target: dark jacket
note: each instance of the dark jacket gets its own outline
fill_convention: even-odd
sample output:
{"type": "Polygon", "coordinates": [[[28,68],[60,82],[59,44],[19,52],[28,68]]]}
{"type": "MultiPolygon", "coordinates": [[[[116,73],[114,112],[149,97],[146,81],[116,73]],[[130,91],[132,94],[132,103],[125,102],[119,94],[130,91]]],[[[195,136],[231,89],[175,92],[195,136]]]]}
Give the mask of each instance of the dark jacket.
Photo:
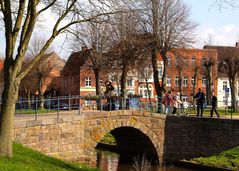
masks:
{"type": "Polygon", "coordinates": [[[204,92],[199,92],[193,97],[197,99],[197,104],[203,104],[205,101],[205,96],[204,92]]]}

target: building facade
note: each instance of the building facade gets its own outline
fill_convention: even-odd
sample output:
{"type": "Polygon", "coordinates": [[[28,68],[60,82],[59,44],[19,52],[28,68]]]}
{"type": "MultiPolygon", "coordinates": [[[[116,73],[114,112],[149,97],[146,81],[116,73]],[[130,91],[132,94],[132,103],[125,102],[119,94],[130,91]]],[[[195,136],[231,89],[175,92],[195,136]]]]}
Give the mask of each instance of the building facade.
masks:
{"type": "MultiPolygon", "coordinates": [[[[201,49],[174,49],[167,54],[168,63],[168,67],[167,71],[165,88],[168,90],[174,89],[176,92],[180,92],[180,88],[183,102],[193,102],[193,96],[198,90],[200,87],[206,94],[207,77],[208,67],[206,67],[209,61],[214,62],[210,69],[210,74],[211,78],[210,85],[211,90],[217,94],[217,84],[218,80],[217,79],[218,75],[217,70],[217,50],[201,49]]],[[[155,88],[153,78],[152,71],[145,70],[145,72],[149,72],[151,74],[148,78],[149,90],[150,97],[155,101],[156,95],[155,88]]],[[[138,91],[140,95],[144,98],[148,98],[147,91],[146,83],[145,79],[139,78],[138,80],[139,84],[138,91]]],[[[158,66],[159,80],[162,81],[163,72],[164,70],[164,66],[162,58],[158,54],[158,66]]]]}

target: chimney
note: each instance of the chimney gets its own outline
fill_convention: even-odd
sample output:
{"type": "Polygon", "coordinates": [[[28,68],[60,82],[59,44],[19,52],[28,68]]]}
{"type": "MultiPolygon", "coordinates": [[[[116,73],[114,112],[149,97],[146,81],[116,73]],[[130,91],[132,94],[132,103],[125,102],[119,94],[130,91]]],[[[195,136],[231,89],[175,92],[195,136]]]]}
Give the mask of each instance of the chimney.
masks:
{"type": "Polygon", "coordinates": [[[236,48],[239,48],[239,42],[236,42],[236,48]]]}

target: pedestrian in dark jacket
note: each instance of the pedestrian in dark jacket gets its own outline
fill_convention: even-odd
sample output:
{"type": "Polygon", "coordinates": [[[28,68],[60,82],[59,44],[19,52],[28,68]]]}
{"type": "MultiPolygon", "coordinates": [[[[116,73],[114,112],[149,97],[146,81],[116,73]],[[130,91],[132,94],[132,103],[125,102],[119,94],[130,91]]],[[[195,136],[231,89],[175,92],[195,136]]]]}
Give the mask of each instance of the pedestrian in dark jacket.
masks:
{"type": "Polygon", "coordinates": [[[203,105],[205,101],[205,96],[204,92],[200,89],[202,88],[199,88],[197,94],[193,97],[196,98],[197,102],[197,116],[199,116],[199,112],[201,117],[203,116],[203,105]]]}
{"type": "Polygon", "coordinates": [[[214,94],[214,93],[213,91],[211,102],[212,106],[210,114],[211,117],[213,117],[213,112],[215,111],[216,114],[219,119],[220,116],[216,108],[217,106],[217,98],[214,94]]]}

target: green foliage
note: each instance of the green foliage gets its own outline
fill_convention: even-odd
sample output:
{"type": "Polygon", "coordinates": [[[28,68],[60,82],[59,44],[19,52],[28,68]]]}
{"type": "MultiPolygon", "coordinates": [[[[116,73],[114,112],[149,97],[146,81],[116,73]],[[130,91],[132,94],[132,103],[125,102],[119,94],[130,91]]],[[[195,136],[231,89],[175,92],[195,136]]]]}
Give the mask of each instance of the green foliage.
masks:
{"type": "Polygon", "coordinates": [[[238,146],[234,148],[223,152],[217,155],[212,156],[203,158],[202,157],[193,159],[193,161],[199,164],[213,166],[218,167],[227,168],[231,169],[236,170],[239,168],[239,146],[238,146]]]}
{"type": "MultiPolygon", "coordinates": [[[[31,109],[16,109],[15,113],[18,114],[35,114],[35,110],[31,109]]],[[[54,109],[49,110],[47,109],[40,109],[42,110],[37,110],[38,115],[39,114],[50,113],[55,113],[58,111],[54,109]]]]}
{"type": "Polygon", "coordinates": [[[13,156],[11,159],[7,158],[0,158],[0,165],[1,171],[92,171],[97,169],[91,169],[79,164],[68,162],[49,157],[40,153],[29,148],[23,147],[22,145],[13,143],[13,156]]]}
{"type": "Polygon", "coordinates": [[[114,145],[117,144],[115,139],[112,134],[108,133],[107,133],[101,141],[101,143],[114,145]]]}

